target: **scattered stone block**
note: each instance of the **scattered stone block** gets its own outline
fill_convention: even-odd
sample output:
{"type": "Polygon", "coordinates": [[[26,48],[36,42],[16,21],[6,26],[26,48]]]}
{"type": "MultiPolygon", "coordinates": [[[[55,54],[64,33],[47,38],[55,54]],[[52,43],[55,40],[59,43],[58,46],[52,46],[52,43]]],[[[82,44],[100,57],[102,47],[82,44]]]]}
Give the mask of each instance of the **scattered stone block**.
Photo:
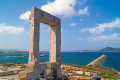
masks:
{"type": "Polygon", "coordinates": [[[81,71],[76,71],[75,73],[79,74],[83,74],[85,72],[81,71]]]}
{"type": "Polygon", "coordinates": [[[105,80],[105,78],[101,78],[101,80],[105,80]]]}
{"type": "Polygon", "coordinates": [[[97,73],[92,73],[92,76],[97,76],[97,73]]]}
{"type": "Polygon", "coordinates": [[[73,76],[73,73],[68,73],[68,75],[69,77],[73,76]]]}
{"type": "Polygon", "coordinates": [[[8,69],[8,67],[6,66],[2,66],[1,70],[3,71],[7,71],[8,69]]]}
{"type": "Polygon", "coordinates": [[[90,76],[93,74],[90,72],[85,72],[85,75],[90,76]]]}
{"type": "Polygon", "coordinates": [[[64,69],[64,66],[61,66],[61,69],[64,69]]]}

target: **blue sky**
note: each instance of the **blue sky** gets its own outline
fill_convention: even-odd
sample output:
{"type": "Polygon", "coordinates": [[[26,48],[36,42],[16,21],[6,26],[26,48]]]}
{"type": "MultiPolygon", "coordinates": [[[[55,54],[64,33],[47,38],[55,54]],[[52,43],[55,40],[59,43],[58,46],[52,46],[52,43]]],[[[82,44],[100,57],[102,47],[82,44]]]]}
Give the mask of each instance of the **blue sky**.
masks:
{"type": "MultiPolygon", "coordinates": [[[[29,21],[28,16],[30,15],[30,11],[32,7],[36,7],[41,9],[58,17],[61,18],[61,22],[62,30],[61,34],[62,39],[61,46],[62,51],[81,50],[87,49],[92,50],[96,50],[109,46],[117,48],[120,48],[120,21],[120,12],[119,8],[120,0],[11,0],[0,0],[0,49],[10,49],[25,50],[29,50],[29,21]]],[[[43,51],[49,50],[49,26],[42,24],[40,24],[40,50],[43,51]]]]}

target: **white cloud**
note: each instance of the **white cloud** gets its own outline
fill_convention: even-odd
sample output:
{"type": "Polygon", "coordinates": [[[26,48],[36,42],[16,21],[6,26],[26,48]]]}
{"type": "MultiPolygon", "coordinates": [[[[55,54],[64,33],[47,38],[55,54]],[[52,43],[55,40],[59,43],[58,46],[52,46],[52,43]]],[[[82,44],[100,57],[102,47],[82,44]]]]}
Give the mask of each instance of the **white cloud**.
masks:
{"type": "MultiPolygon", "coordinates": [[[[46,4],[41,6],[40,9],[41,9],[51,14],[56,15],[60,15],[64,17],[72,17],[72,16],[77,14],[78,13],[75,9],[76,2],[77,4],[78,2],[80,6],[81,4],[81,6],[86,3],[87,0],[79,0],[77,3],[77,0],[54,0],[53,2],[49,2],[46,4]]],[[[25,20],[29,20],[29,16],[31,13],[31,11],[26,11],[28,12],[22,13],[19,17],[21,18],[19,19],[25,20]]],[[[88,7],[86,7],[86,8],[82,10],[82,9],[78,11],[80,12],[79,15],[89,15],[88,11],[88,7]]]]}
{"type": "Polygon", "coordinates": [[[56,15],[61,15],[65,17],[70,17],[76,14],[76,12],[74,8],[74,7],[76,4],[76,0],[56,0],[53,2],[49,2],[48,4],[41,6],[41,9],[51,14],[56,15]]]}
{"type": "Polygon", "coordinates": [[[115,33],[110,35],[105,35],[92,37],[89,38],[89,41],[99,41],[112,42],[120,42],[120,32],[119,34],[115,33]]]}
{"type": "Polygon", "coordinates": [[[88,7],[87,7],[83,9],[80,9],[78,13],[80,14],[78,15],[85,15],[89,16],[88,7]]]}
{"type": "Polygon", "coordinates": [[[82,29],[81,32],[83,32],[87,31],[94,34],[102,33],[102,32],[107,30],[112,31],[113,28],[120,28],[120,18],[116,18],[113,22],[111,22],[99,24],[98,25],[97,27],[91,28],[82,29]]]}
{"type": "Polygon", "coordinates": [[[78,38],[78,40],[82,40],[82,38],[78,38]]]}
{"type": "MultiPolygon", "coordinates": [[[[74,7],[76,4],[76,0],[56,0],[52,2],[48,2],[48,4],[46,4],[40,7],[40,9],[41,9],[51,14],[56,15],[61,15],[65,17],[70,17],[76,14],[76,12],[74,8],[74,7]]],[[[28,12],[23,13],[20,15],[20,19],[25,20],[29,20],[29,16],[31,13],[31,11],[26,11],[28,12]]]]}
{"type": "Polygon", "coordinates": [[[29,16],[31,13],[31,11],[26,11],[28,12],[23,13],[20,15],[20,19],[25,20],[29,20],[29,16]]]}
{"type": "Polygon", "coordinates": [[[76,26],[78,24],[74,23],[70,23],[70,26],[76,26]]]}
{"type": "Polygon", "coordinates": [[[19,27],[9,26],[5,25],[7,24],[0,24],[0,33],[6,33],[15,34],[20,33],[25,31],[25,29],[21,27],[17,28],[19,27]]]}

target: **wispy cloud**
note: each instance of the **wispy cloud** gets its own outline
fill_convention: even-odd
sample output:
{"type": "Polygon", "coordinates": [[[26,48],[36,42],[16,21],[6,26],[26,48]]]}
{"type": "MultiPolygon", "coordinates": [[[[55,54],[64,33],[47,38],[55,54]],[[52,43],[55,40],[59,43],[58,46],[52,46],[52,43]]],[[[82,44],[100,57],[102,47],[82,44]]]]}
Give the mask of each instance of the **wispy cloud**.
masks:
{"type": "Polygon", "coordinates": [[[70,23],[70,26],[76,26],[78,24],[74,23],[70,23]]]}
{"type": "Polygon", "coordinates": [[[23,32],[25,32],[25,29],[23,27],[19,27],[9,26],[5,24],[0,24],[0,33],[4,33],[15,34],[23,32]]]}
{"type": "Polygon", "coordinates": [[[78,15],[85,15],[89,16],[90,15],[88,11],[88,7],[87,7],[83,9],[80,9],[78,13],[80,14],[78,15]]]}
{"type": "Polygon", "coordinates": [[[20,19],[25,20],[29,20],[29,16],[31,13],[31,11],[26,11],[28,12],[23,13],[20,15],[20,19]]]}
{"type": "Polygon", "coordinates": [[[101,33],[108,30],[111,31],[112,31],[113,28],[120,28],[120,18],[116,18],[114,21],[106,23],[98,24],[98,26],[93,28],[90,28],[82,29],[81,32],[89,31],[88,32],[95,34],[101,33]]]}
{"type": "Polygon", "coordinates": [[[89,41],[98,41],[111,42],[120,42],[120,33],[113,33],[115,34],[108,35],[104,35],[92,37],[89,38],[89,41]]]}

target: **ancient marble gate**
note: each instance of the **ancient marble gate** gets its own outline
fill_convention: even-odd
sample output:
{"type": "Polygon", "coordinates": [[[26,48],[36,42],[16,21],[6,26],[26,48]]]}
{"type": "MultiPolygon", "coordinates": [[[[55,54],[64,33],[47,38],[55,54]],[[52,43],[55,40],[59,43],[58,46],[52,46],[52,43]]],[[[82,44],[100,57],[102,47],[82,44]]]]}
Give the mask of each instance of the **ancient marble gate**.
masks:
{"type": "Polygon", "coordinates": [[[31,11],[31,14],[29,18],[30,20],[30,44],[29,55],[29,59],[26,70],[19,73],[19,79],[22,80],[39,80],[40,78],[49,79],[47,78],[52,79],[56,77],[60,77],[62,76],[61,69],[61,60],[60,56],[61,46],[61,23],[60,19],[54,16],[39,9],[35,7],[33,7],[31,11]],[[50,26],[50,51],[49,62],[41,63],[39,61],[39,35],[40,31],[39,30],[40,26],[40,22],[46,24],[50,26]]]}

